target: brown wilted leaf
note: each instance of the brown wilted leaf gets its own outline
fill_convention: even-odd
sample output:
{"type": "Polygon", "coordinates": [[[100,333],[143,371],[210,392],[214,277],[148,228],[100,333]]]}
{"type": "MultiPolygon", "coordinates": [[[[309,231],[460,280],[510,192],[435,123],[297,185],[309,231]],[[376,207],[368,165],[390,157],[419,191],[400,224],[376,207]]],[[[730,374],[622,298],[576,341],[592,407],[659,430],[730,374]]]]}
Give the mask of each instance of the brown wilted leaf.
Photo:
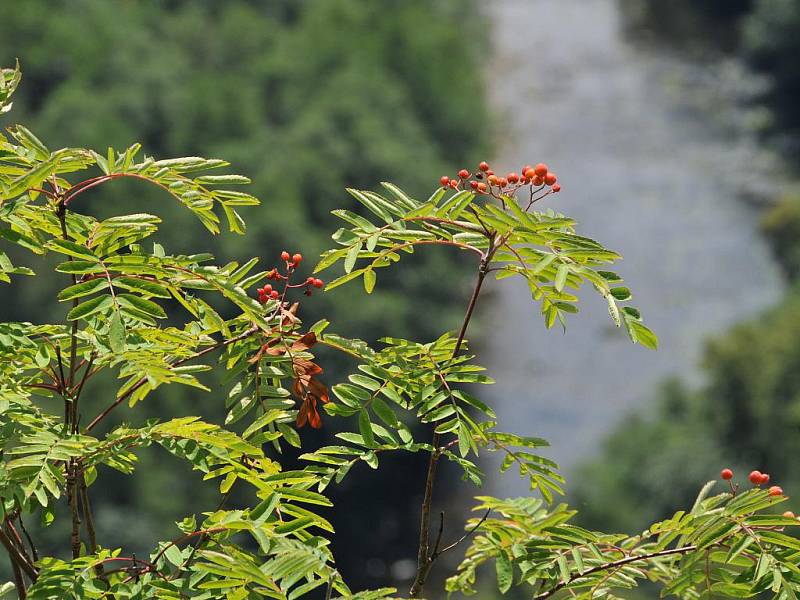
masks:
{"type": "Polygon", "coordinates": [[[323,372],[322,368],[310,359],[294,356],[291,352],[302,352],[308,350],[318,342],[315,332],[308,332],[287,346],[278,344],[283,340],[274,337],[261,347],[256,355],[250,359],[251,364],[259,361],[264,353],[274,356],[281,356],[289,354],[292,362],[292,369],[295,376],[292,388],[294,395],[302,401],[296,422],[298,427],[303,427],[307,422],[315,429],[321,428],[322,422],[317,406],[318,402],[325,403],[330,402],[327,387],[315,377],[323,372]]]}

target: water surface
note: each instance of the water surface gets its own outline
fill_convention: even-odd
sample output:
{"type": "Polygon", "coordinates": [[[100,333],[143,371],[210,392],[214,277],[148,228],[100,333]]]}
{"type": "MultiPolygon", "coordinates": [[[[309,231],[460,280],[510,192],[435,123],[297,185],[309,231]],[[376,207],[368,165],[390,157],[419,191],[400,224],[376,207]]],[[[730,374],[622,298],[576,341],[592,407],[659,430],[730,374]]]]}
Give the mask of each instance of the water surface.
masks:
{"type": "MultiPolygon", "coordinates": [[[[646,409],[658,382],[676,372],[698,383],[698,360],[705,339],[778,300],[782,291],[779,274],[758,234],[756,210],[741,198],[763,192],[770,166],[747,136],[733,134],[719,119],[737,113],[728,96],[713,88],[718,71],[706,78],[696,65],[628,44],[622,34],[618,8],[614,0],[500,0],[488,5],[494,27],[495,52],[490,75],[493,102],[500,112],[500,152],[493,164],[516,170],[524,163],[544,161],[558,174],[565,189],[548,204],[579,220],[579,232],[599,240],[626,256],[619,269],[634,294],[634,303],[660,337],[661,349],[656,353],[631,344],[624,333],[613,328],[602,299],[586,292],[581,314],[571,318],[566,335],[555,329],[547,332],[523,282],[491,282],[496,295],[483,312],[486,333],[480,353],[498,382],[488,392],[498,409],[499,422],[509,431],[544,436],[552,442],[551,455],[568,471],[582,457],[590,456],[613,424],[632,408],[646,409]]],[[[502,493],[523,492],[513,478],[503,478],[502,493]]]]}

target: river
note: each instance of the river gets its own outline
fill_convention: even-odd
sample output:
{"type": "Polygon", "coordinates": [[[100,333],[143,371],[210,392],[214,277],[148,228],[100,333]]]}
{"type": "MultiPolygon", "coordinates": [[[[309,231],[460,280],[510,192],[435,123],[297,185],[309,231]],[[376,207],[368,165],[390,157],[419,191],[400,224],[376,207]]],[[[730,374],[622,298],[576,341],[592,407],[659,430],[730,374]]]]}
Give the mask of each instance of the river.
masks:
{"type": "MultiPolygon", "coordinates": [[[[625,255],[618,269],[634,293],[634,302],[661,340],[657,353],[631,344],[623,332],[612,327],[604,301],[587,290],[581,313],[569,320],[566,335],[559,329],[547,331],[524,283],[507,280],[494,283],[492,296],[482,315],[485,333],[478,350],[498,383],[486,391],[497,407],[501,429],[544,437],[552,443],[549,453],[568,475],[582,457],[590,457],[616,422],[632,408],[646,412],[660,380],[677,373],[697,385],[702,380],[698,362],[705,339],[778,300],[782,291],[781,277],[757,231],[758,215],[750,200],[772,191],[774,167],[749,137],[724,124],[737,113],[715,70],[708,78],[697,65],[625,41],[618,5],[612,0],[499,0],[486,6],[494,25],[494,52],[489,77],[492,101],[499,112],[497,169],[518,170],[522,164],[544,161],[558,174],[564,190],[545,204],[578,219],[579,230],[625,255]]],[[[499,494],[524,493],[523,483],[507,475],[490,486],[499,494]]]]}

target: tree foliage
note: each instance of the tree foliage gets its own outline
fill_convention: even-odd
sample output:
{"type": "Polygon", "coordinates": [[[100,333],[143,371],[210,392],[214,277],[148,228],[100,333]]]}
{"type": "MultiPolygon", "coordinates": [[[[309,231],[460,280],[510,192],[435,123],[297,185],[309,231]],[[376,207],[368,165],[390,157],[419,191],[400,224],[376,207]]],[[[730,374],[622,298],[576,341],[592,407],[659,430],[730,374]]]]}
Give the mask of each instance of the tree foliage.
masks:
{"type": "MultiPolygon", "coordinates": [[[[589,284],[633,341],[654,349],[658,341],[629,302],[631,294],[611,267],[621,256],[575,230],[575,222],[553,210],[533,211],[533,205],[561,188],[525,175],[465,190],[467,175],[422,201],[387,183],[384,192],[350,191],[371,217],[340,209],[334,214],[346,224],[333,235],[336,247],[323,253],[317,271],[341,264],[344,272],[328,289],[359,278],[371,293],[379,271],[428,245],[444,246],[476,257],[476,282],[460,329],[427,342],[385,337],[380,348],[330,332],[328,321],[304,325],[293,294],[318,288],[315,277],[295,279],[303,256],[285,254],[277,268],[260,268],[258,258],[217,264],[209,253],[178,254],[151,240],[162,219],[139,211],[99,219],[85,205],[88,190],[130,179],[145,181],[192,215],[210,232],[245,233],[240,208],[258,204],[258,199],[231,186],[250,183],[246,177],[222,172],[228,162],[191,156],[161,160],[141,155],[139,146],[103,152],[71,147],[52,150],[22,125],[0,138],[0,231],[4,242],[34,254],[54,257],[64,317],[52,323],[5,322],[0,325],[0,445],[0,497],[3,513],[0,539],[13,566],[14,580],[0,589],[33,600],[72,598],[298,598],[314,592],[365,600],[393,595],[395,590],[352,591],[338,570],[330,544],[334,527],[319,511],[331,504],[325,490],[346,478],[360,462],[376,470],[387,453],[425,453],[429,462],[422,505],[417,574],[409,594],[419,598],[436,559],[472,538],[461,566],[447,584],[449,591],[473,592],[478,566],[493,561],[501,593],[515,583],[532,587],[537,599],[566,594],[606,598],[646,577],[683,599],[719,594],[740,598],[767,590],[791,599],[800,585],[799,542],[782,532],[800,521],[766,511],[786,498],[773,490],[731,491],[710,497],[710,482],[692,508],[633,537],[588,531],[569,523],[575,511],[555,502],[564,484],[555,464],[537,454],[544,440],[503,433],[471,384],[492,383],[467,350],[466,334],[485,279],[524,278],[548,328],[578,311],[576,290],[589,284]],[[156,445],[217,486],[219,502],[200,516],[186,515],[142,559],[96,534],[90,498],[94,487],[112,470],[129,476],[136,468],[139,451],[156,445]],[[453,461],[473,485],[483,477],[476,461],[485,450],[504,453],[502,471],[514,466],[541,498],[478,498],[483,517],[468,523],[465,536],[442,546],[442,527],[432,541],[432,495],[439,460],[453,461]],[[220,424],[194,415],[174,415],[140,424],[112,423],[124,404],[135,411],[169,385],[209,392],[203,375],[216,361],[225,368],[226,416],[220,424]],[[23,523],[31,518],[68,521],[71,556],[41,555],[23,523]],[[357,370],[330,388],[315,353],[320,346],[343,353],[356,362],[357,370]],[[306,447],[300,429],[323,427],[321,409],[344,426],[337,445],[306,447]],[[117,377],[117,390],[96,415],[83,415],[94,382],[103,372],[117,377]],[[299,469],[282,465],[282,449],[293,446],[305,449],[299,469]],[[232,489],[246,489],[246,506],[228,506],[232,489]],[[431,440],[419,439],[412,424],[421,422],[434,431],[431,440]],[[249,290],[269,280],[277,283],[259,288],[257,301],[249,290]]],[[[3,256],[3,279],[12,284],[34,273],[3,256]]],[[[2,109],[20,78],[17,68],[2,71],[2,109]]],[[[127,197],[116,200],[114,207],[129,206],[127,197]]]]}
{"type": "MultiPolygon", "coordinates": [[[[225,157],[254,182],[242,190],[269,202],[247,213],[247,236],[223,235],[206,238],[202,246],[222,263],[250,254],[276,255],[285,247],[300,248],[311,257],[326,249],[335,218],[329,212],[341,204],[345,185],[368,189],[389,178],[413,194],[426,193],[430,181],[489,150],[488,118],[481,67],[489,31],[474,0],[257,0],[170,0],[135,4],[124,0],[28,0],[20,3],[0,2],[0,64],[24,63],[25,84],[16,91],[13,115],[52,147],[125,148],[139,140],[144,154],[161,157],[191,155],[225,157]]],[[[372,339],[389,334],[428,340],[459,323],[457,304],[469,284],[461,257],[448,253],[418,253],[404,273],[385,273],[368,304],[356,285],[304,304],[302,317],[310,323],[325,317],[335,322],[339,333],[372,339]],[[392,314],[392,330],[387,331],[385,315],[392,314]]],[[[412,513],[401,475],[421,468],[422,455],[399,455],[367,485],[354,478],[330,493],[341,500],[352,490],[367,490],[348,511],[328,509],[324,513],[339,530],[335,543],[341,572],[359,575],[358,586],[390,584],[414,538],[412,513]],[[379,520],[383,524],[369,540],[352,534],[362,520],[379,520]],[[363,564],[370,560],[387,566],[364,571],[363,564]]],[[[180,510],[196,511],[213,502],[213,485],[183,486],[186,472],[180,463],[147,448],[140,453],[140,468],[130,478],[113,473],[94,495],[98,532],[116,531],[126,546],[141,554],[180,510]],[[172,485],[168,497],[158,493],[166,485],[172,485]]],[[[159,187],[122,177],[112,186],[95,186],[75,208],[102,219],[119,214],[119,197],[131,198],[130,212],[156,213],[163,221],[153,238],[177,254],[194,252],[204,227],[177,202],[166,201],[159,187]]],[[[60,279],[27,277],[0,288],[0,319],[49,322],[59,307],[55,301],[60,279]]],[[[182,385],[161,388],[157,402],[142,403],[130,418],[136,425],[174,413],[196,414],[217,421],[225,417],[224,403],[198,402],[193,389],[182,385]]],[[[93,381],[93,393],[85,399],[86,417],[101,407],[99,397],[115,393],[114,379],[100,374],[93,381]]],[[[37,535],[52,553],[59,549],[59,523],[37,535]]],[[[11,263],[32,266],[22,250],[6,247],[11,263]]],[[[327,370],[349,364],[332,352],[323,351],[327,370]]],[[[335,426],[308,434],[330,444],[335,426]]],[[[203,377],[211,388],[223,377],[219,367],[203,377]]],[[[10,574],[6,561],[0,561],[0,577],[10,574]]],[[[225,303],[208,302],[227,317],[225,303]]],[[[293,465],[296,452],[289,451],[285,462],[293,465]]],[[[234,488],[231,503],[240,501],[234,488]]],[[[457,472],[442,473],[457,480],[457,472]]]]}

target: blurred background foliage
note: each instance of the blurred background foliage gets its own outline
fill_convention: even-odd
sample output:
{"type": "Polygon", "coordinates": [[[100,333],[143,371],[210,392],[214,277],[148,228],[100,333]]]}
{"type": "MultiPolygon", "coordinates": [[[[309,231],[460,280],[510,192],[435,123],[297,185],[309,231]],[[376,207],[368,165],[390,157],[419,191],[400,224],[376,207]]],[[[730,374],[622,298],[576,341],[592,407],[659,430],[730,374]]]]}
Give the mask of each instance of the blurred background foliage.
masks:
{"type": "MultiPolygon", "coordinates": [[[[480,72],[487,41],[472,0],[228,0],[164,0],[148,2],[117,0],[29,0],[0,3],[0,63],[10,65],[19,57],[24,77],[7,124],[23,122],[51,147],[86,146],[104,153],[108,144],[120,149],[140,140],[147,154],[160,158],[193,154],[229,160],[235,170],[255,180],[248,191],[262,198],[263,206],[245,213],[249,233],[244,239],[229,234],[213,239],[188,215],[146,186],[122,181],[84,195],[81,205],[102,217],[133,212],[151,212],[165,219],[160,241],[172,252],[212,250],[221,262],[261,255],[264,268],[274,264],[281,249],[304,252],[309,269],[337,226],[328,211],[341,206],[355,207],[344,187],[371,188],[388,179],[415,195],[429,194],[442,174],[479,161],[489,149],[483,136],[488,117],[480,72]]],[[[400,456],[388,459],[375,477],[351,477],[333,493],[337,508],[329,515],[337,529],[335,549],[341,571],[355,587],[373,587],[407,577],[408,565],[397,560],[414,556],[423,467],[420,457],[400,456]]],[[[367,303],[356,286],[306,300],[300,316],[310,324],[325,315],[338,333],[373,341],[384,334],[427,340],[460,322],[460,310],[453,307],[467,292],[460,257],[439,252],[416,255],[404,268],[389,273],[367,303]]],[[[112,477],[110,486],[92,489],[101,539],[144,553],[164,530],[191,511],[213,510],[196,475],[181,471],[177,462],[156,451],[144,451],[135,477],[112,477]]],[[[44,322],[62,317],[65,309],[54,301],[58,277],[42,277],[0,287],[0,319],[44,322]]],[[[167,389],[133,411],[119,413],[118,418],[139,420],[176,414],[224,415],[221,389],[212,385],[212,395],[167,389]]],[[[111,384],[96,383],[91,411],[106,405],[111,384]]],[[[336,370],[347,365],[327,360],[328,384],[345,377],[336,370]]],[[[302,431],[303,440],[314,446],[331,432],[302,431]]],[[[17,253],[12,260],[45,272],[45,265],[17,253]]],[[[48,540],[67,539],[54,531],[48,540]]]]}
{"type": "MultiPolygon", "coordinates": [[[[761,229],[789,285],[784,301],[764,313],[739,324],[707,344],[703,359],[704,383],[697,389],[679,378],[664,382],[654,403],[624,419],[606,441],[599,454],[580,468],[572,481],[573,498],[581,512],[584,525],[634,531],[691,503],[700,484],[725,466],[733,468],[743,485],[751,469],[767,471],[790,495],[800,494],[800,467],[796,459],[800,450],[800,249],[800,195],[790,190],[762,211],[761,229]]],[[[653,40],[700,55],[721,55],[744,60],[755,73],[767,77],[766,92],[752,100],[767,109],[772,117],[762,132],[764,143],[777,149],[790,169],[800,169],[797,149],[800,142],[800,105],[796,104],[800,85],[800,2],[793,0],[692,0],[664,3],[653,0],[622,0],[628,28],[653,40]]]]}
{"type": "Polygon", "coordinates": [[[800,133],[800,113],[796,100],[800,91],[800,62],[796,59],[800,51],[800,3],[795,0],[675,0],[671,2],[660,2],[656,0],[620,0],[627,30],[635,37],[646,38],[690,54],[695,58],[721,54],[739,58],[751,66],[756,73],[766,76],[769,85],[756,100],[770,109],[772,118],[766,125],[766,131],[795,151],[800,133]]]}

